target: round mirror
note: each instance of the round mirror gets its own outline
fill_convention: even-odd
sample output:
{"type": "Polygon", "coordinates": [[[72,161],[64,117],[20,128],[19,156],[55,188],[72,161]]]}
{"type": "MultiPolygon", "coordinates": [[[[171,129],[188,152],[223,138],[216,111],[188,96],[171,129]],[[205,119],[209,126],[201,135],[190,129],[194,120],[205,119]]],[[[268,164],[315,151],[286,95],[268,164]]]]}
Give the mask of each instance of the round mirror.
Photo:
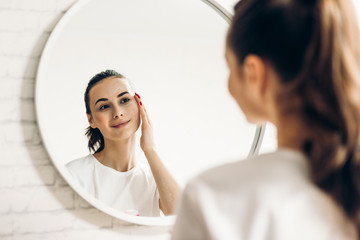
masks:
{"type": "MultiPolygon", "coordinates": [[[[68,162],[89,154],[87,146],[88,140],[85,136],[85,130],[89,125],[86,115],[83,97],[88,81],[96,74],[107,69],[114,69],[129,78],[141,96],[153,124],[156,145],[162,161],[181,187],[193,176],[211,167],[227,162],[240,160],[258,151],[264,129],[247,123],[245,118],[238,109],[227,90],[228,71],[224,57],[225,38],[228,25],[229,14],[214,1],[172,0],[80,0],[68,11],[55,28],[46,45],[39,66],[36,87],[36,105],[38,122],[43,141],[54,164],[65,179],[73,189],[92,205],[108,214],[123,220],[139,224],[152,225],[166,225],[174,223],[174,216],[148,217],[128,215],[98,200],[76,183],[65,167],[68,162]]],[[[136,157],[142,161],[147,162],[137,141],[136,157]]]]}

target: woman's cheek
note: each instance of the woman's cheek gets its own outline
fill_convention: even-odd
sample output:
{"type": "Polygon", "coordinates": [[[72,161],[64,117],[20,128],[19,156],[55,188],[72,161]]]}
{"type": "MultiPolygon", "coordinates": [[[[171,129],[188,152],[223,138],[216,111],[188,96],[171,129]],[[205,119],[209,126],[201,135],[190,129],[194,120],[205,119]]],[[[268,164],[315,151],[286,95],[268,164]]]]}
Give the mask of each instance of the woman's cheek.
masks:
{"type": "Polygon", "coordinates": [[[229,92],[234,99],[236,96],[235,92],[236,86],[234,86],[234,81],[232,76],[230,75],[228,79],[228,88],[229,92]]]}
{"type": "Polygon", "coordinates": [[[136,123],[137,129],[140,125],[140,109],[138,108],[140,108],[137,104],[135,108],[133,108],[133,112],[132,115],[133,115],[136,121],[136,123]]]}
{"type": "Polygon", "coordinates": [[[102,125],[106,122],[106,116],[101,115],[103,114],[99,114],[94,117],[95,121],[97,124],[102,125]]]}

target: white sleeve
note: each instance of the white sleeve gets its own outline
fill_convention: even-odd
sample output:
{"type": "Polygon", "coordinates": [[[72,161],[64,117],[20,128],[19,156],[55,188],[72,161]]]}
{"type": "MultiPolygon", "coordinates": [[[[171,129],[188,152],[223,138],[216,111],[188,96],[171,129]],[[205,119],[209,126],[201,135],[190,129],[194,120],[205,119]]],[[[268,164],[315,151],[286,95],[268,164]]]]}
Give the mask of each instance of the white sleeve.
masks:
{"type": "Polygon", "coordinates": [[[173,231],[172,240],[176,240],[183,239],[190,240],[195,239],[193,240],[210,239],[208,233],[202,212],[201,208],[198,201],[196,187],[194,184],[189,183],[185,188],[183,192],[178,213],[176,222],[173,231]]]}

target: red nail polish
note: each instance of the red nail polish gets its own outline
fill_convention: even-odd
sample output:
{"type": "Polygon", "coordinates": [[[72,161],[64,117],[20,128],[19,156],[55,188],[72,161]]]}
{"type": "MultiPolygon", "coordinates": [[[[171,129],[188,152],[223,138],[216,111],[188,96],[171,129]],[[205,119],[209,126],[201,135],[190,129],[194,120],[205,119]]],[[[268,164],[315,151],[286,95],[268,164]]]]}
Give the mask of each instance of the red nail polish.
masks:
{"type": "Polygon", "coordinates": [[[142,102],[140,100],[140,104],[142,107],[142,102]]]}
{"type": "Polygon", "coordinates": [[[140,99],[141,99],[140,95],[136,93],[134,94],[140,99]]]}

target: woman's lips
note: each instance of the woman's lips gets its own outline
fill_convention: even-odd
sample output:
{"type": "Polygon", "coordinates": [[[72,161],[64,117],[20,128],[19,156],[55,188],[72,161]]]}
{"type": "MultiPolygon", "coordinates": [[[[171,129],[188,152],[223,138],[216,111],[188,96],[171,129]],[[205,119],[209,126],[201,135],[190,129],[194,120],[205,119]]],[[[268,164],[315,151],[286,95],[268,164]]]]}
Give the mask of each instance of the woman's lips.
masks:
{"type": "Polygon", "coordinates": [[[126,126],[130,121],[131,120],[128,121],[111,126],[114,128],[121,128],[126,126]]]}

